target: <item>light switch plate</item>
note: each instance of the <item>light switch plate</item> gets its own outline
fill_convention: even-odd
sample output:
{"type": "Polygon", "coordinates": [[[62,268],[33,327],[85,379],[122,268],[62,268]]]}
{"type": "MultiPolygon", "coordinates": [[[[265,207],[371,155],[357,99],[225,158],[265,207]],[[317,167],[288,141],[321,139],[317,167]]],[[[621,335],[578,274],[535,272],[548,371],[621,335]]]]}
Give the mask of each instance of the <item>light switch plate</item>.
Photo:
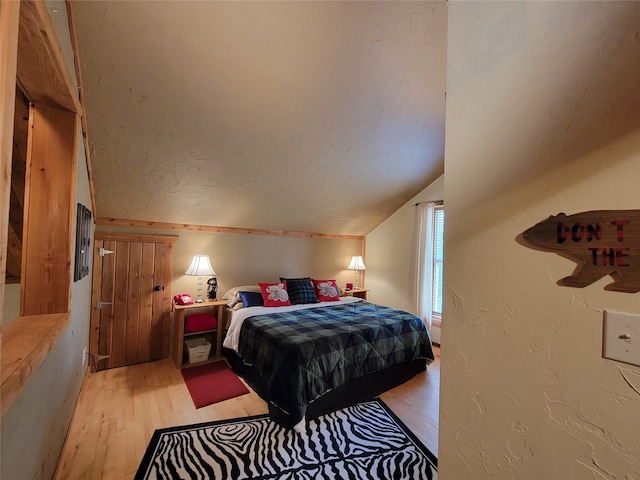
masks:
{"type": "Polygon", "coordinates": [[[634,365],[640,366],[640,315],[608,310],[604,310],[604,317],[603,340],[603,350],[602,357],[634,365]]]}

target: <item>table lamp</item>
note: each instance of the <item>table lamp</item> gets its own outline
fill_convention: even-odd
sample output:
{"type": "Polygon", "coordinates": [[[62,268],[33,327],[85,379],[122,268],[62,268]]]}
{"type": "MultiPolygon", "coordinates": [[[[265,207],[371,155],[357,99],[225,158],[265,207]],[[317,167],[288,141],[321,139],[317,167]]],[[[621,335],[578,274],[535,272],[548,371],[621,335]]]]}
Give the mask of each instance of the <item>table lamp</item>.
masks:
{"type": "Polygon", "coordinates": [[[359,270],[366,270],[366,268],[362,256],[352,256],[351,260],[347,268],[351,270],[355,270],[355,282],[354,289],[357,290],[359,289],[359,270]]]}
{"type": "Polygon", "coordinates": [[[200,303],[204,302],[202,295],[202,276],[207,275],[216,275],[211,265],[208,255],[194,255],[192,261],[185,274],[198,277],[198,290],[196,303],[200,303]]]}

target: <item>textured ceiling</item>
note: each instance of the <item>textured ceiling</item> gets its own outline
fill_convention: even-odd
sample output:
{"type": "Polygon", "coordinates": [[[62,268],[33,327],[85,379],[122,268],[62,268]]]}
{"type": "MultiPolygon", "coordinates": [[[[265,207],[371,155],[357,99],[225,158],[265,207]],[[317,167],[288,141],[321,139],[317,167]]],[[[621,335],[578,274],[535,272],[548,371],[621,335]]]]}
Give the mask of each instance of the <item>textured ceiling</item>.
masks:
{"type": "Polygon", "coordinates": [[[85,1],[71,4],[78,40],[98,217],[233,227],[360,235],[367,233],[443,173],[446,53],[446,2],[150,2],[85,1]]]}

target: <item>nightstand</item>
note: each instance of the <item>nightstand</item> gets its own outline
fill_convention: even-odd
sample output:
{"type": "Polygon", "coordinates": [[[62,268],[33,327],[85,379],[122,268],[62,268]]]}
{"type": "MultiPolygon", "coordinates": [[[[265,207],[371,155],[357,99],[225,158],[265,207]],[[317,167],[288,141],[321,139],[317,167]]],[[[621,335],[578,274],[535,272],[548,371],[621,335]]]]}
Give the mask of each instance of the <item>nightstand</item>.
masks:
{"type": "Polygon", "coordinates": [[[172,347],[172,357],[175,367],[179,368],[196,364],[188,364],[184,365],[183,357],[184,351],[184,341],[185,337],[191,337],[209,335],[215,337],[208,360],[196,363],[197,365],[218,360],[221,358],[222,335],[224,324],[224,309],[226,305],[226,301],[222,300],[200,302],[189,305],[175,305],[175,310],[173,324],[172,347]],[[217,319],[217,328],[215,329],[189,333],[185,333],[185,314],[198,312],[205,308],[212,309],[217,319]]]}
{"type": "Polygon", "coordinates": [[[344,296],[351,296],[360,298],[364,300],[367,300],[367,295],[368,289],[353,289],[349,291],[344,290],[344,296]]]}

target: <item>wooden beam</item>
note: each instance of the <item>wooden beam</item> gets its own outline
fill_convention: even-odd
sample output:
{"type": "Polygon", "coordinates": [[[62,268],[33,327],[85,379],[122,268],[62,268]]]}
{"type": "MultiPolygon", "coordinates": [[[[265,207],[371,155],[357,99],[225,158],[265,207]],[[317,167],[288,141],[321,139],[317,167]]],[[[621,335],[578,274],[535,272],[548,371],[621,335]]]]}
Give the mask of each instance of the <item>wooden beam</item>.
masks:
{"type": "Polygon", "coordinates": [[[17,71],[18,82],[30,102],[47,105],[78,113],[83,111],[67,64],[59,43],[55,29],[45,2],[40,0],[24,0],[20,2],[20,16],[19,37],[20,53],[18,58],[17,71]]]}
{"type": "Polygon", "coordinates": [[[99,232],[95,232],[94,239],[96,241],[101,241],[105,240],[110,241],[119,241],[142,242],[168,243],[171,244],[180,239],[178,236],[156,235],[139,234],[119,233],[99,232]]]}
{"type": "Polygon", "coordinates": [[[353,240],[362,241],[365,237],[354,235],[326,234],[322,233],[304,232],[280,230],[259,229],[215,226],[186,224],[178,224],[172,223],[122,219],[98,217],[96,220],[96,225],[158,229],[181,231],[192,231],[214,233],[248,234],[255,235],[262,235],[283,236],[334,239],[353,240]]]}
{"type": "Polygon", "coordinates": [[[93,180],[91,156],[89,147],[87,119],[85,104],[84,100],[83,85],[79,53],[74,18],[70,1],[67,0],[66,5],[71,40],[74,56],[74,63],[78,88],[79,99],[82,110],[81,121],[83,141],[84,147],[91,201],[91,207],[93,212],[94,222],[97,212],[94,184],[93,180]]]}

